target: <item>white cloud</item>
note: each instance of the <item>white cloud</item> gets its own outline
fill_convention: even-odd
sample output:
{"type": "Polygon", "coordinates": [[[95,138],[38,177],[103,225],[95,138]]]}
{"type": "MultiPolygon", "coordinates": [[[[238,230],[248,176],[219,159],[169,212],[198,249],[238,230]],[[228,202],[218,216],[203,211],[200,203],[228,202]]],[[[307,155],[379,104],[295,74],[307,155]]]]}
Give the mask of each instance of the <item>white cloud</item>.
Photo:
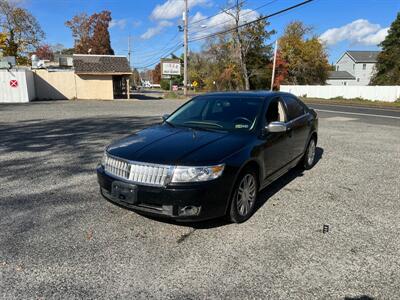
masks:
{"type": "Polygon", "coordinates": [[[133,21],[132,25],[133,25],[134,28],[140,27],[142,24],[143,23],[139,20],[137,21],[133,21]]]}
{"type": "Polygon", "coordinates": [[[380,43],[386,36],[389,28],[383,28],[378,24],[372,24],[367,20],[363,19],[359,19],[350,23],[338,28],[333,28],[326,31],[319,38],[328,45],[333,45],[343,41],[348,41],[353,44],[366,45],[376,45],[380,43]]]}
{"type": "MultiPolygon", "coordinates": [[[[198,12],[192,18],[190,22],[192,25],[189,29],[189,33],[191,38],[197,38],[202,37],[233,26],[236,24],[232,16],[224,12],[220,12],[220,13],[208,19],[204,20],[205,16],[198,12]]],[[[252,21],[256,19],[260,16],[258,12],[250,9],[243,9],[240,14],[240,24],[246,23],[252,21]]]]}
{"type": "Polygon", "coordinates": [[[149,28],[146,32],[141,35],[141,39],[145,39],[146,40],[151,38],[156,35],[157,35],[162,32],[165,27],[168,27],[173,25],[175,23],[169,22],[171,21],[161,20],[157,25],[157,26],[149,28]]]}
{"type": "MultiPolygon", "coordinates": [[[[157,5],[153,10],[151,14],[151,19],[157,20],[162,19],[173,19],[177,17],[182,16],[182,14],[184,10],[184,1],[182,0],[168,0],[161,5],[157,5]]],[[[202,5],[206,5],[210,4],[210,0],[189,0],[188,3],[189,9],[195,6],[202,5]]]]}
{"type": "Polygon", "coordinates": [[[113,19],[110,23],[110,28],[117,27],[123,30],[123,28],[124,30],[127,24],[127,20],[125,19],[113,19]]]}

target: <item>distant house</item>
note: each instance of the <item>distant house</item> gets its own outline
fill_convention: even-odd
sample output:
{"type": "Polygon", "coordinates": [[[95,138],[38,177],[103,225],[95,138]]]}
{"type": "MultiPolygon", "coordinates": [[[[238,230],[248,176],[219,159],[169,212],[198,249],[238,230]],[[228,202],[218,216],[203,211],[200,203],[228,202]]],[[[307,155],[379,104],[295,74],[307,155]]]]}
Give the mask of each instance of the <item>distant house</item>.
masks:
{"type": "Polygon", "coordinates": [[[34,69],[35,79],[36,93],[37,99],[123,99],[129,98],[129,79],[132,72],[128,61],[125,56],[104,55],[89,55],[79,54],[70,56],[62,56],[58,57],[58,65],[53,64],[47,68],[41,69],[34,69]]]}
{"type": "Polygon", "coordinates": [[[336,70],[330,72],[328,79],[326,83],[329,85],[368,85],[372,76],[374,72],[374,68],[377,61],[377,57],[380,52],[378,51],[346,51],[339,59],[335,65],[336,70]]]}
{"type": "Polygon", "coordinates": [[[132,73],[128,60],[125,56],[103,55],[73,55],[73,63],[75,74],[94,89],[98,88],[101,89],[107,88],[107,95],[112,91],[112,99],[124,98],[128,98],[128,81],[129,77],[132,73]]]}

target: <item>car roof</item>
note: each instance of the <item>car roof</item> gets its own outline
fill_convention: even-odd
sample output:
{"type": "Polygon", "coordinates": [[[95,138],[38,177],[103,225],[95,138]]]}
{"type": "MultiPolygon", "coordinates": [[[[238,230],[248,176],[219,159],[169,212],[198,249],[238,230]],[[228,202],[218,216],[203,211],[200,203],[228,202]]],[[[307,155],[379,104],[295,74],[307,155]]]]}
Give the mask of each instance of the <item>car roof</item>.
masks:
{"type": "Polygon", "coordinates": [[[235,97],[242,96],[251,97],[261,97],[265,98],[273,96],[283,95],[289,93],[285,93],[277,91],[261,90],[257,90],[259,91],[244,91],[224,92],[212,92],[200,95],[198,96],[214,96],[235,97]]]}

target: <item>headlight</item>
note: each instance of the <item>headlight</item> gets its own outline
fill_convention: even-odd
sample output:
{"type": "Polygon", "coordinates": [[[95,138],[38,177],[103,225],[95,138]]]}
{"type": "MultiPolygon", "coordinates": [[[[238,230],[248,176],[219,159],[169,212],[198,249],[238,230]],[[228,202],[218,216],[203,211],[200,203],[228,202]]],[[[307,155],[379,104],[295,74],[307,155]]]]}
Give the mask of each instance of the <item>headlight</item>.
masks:
{"type": "Polygon", "coordinates": [[[199,182],[212,180],[217,178],[221,176],[223,172],[225,165],[221,163],[221,165],[201,167],[188,167],[178,166],[175,168],[171,182],[175,183],[184,182],[199,182]]]}

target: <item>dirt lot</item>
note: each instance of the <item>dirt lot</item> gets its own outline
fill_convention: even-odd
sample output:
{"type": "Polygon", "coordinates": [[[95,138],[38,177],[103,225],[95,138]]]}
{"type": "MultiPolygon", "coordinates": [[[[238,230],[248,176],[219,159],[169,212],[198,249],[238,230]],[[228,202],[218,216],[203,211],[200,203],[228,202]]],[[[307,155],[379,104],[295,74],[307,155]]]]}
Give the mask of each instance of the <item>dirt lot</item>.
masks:
{"type": "Polygon", "coordinates": [[[220,220],[196,224],[175,224],[147,218],[109,203],[99,195],[95,169],[105,146],[109,142],[160,120],[159,116],[174,110],[182,101],[161,100],[157,101],[94,102],[42,102],[23,105],[0,105],[0,298],[37,299],[107,299],[111,298],[128,299],[203,299],[207,298],[334,299],[394,299],[400,297],[400,187],[400,125],[398,120],[388,118],[381,122],[378,117],[334,112],[320,112],[318,164],[309,172],[292,171],[262,192],[256,214],[244,224],[228,224],[220,220]],[[331,225],[329,233],[322,234],[323,224],[331,225]]]}

